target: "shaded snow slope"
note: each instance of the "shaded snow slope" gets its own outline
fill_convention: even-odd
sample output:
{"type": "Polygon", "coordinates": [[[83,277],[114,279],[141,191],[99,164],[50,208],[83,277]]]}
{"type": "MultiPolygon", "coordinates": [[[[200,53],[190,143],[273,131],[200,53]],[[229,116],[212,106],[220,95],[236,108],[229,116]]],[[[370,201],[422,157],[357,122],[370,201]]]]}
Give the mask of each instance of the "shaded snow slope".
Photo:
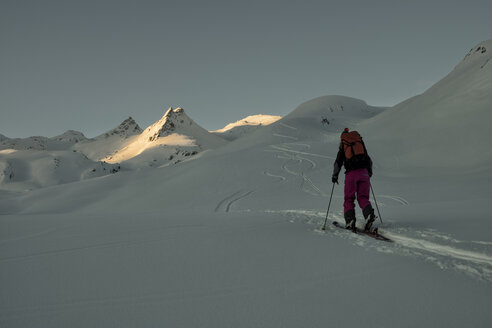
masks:
{"type": "Polygon", "coordinates": [[[117,128],[113,129],[102,135],[93,139],[88,139],[80,132],[70,130],[60,135],[51,138],[43,137],[15,138],[17,139],[2,138],[0,145],[0,162],[0,189],[7,190],[19,190],[43,188],[49,186],[77,181],[115,173],[120,170],[120,166],[101,162],[100,159],[115,151],[117,147],[122,147],[135,134],[142,131],[133,119],[129,118],[121,123],[117,128]]]}
{"type": "Polygon", "coordinates": [[[255,213],[218,213],[214,215],[185,211],[177,212],[146,212],[117,215],[96,214],[80,216],[75,214],[3,217],[1,223],[12,228],[0,230],[1,249],[0,254],[1,272],[0,322],[3,327],[168,327],[240,328],[251,327],[319,328],[324,327],[488,327],[491,322],[489,312],[492,287],[445,271],[418,259],[377,251],[375,243],[365,249],[356,245],[348,236],[329,231],[325,234],[315,233],[300,221],[291,223],[281,214],[255,213]],[[26,223],[22,229],[18,221],[26,223]]]}
{"type": "MultiPolygon", "coordinates": [[[[246,199],[252,201],[251,208],[262,209],[285,209],[287,198],[290,206],[305,206],[312,202],[323,201],[330,189],[325,185],[331,173],[333,160],[336,155],[339,140],[340,126],[354,126],[368,118],[380,113],[383,109],[369,106],[362,101],[348,97],[326,96],[300,105],[290,114],[278,121],[221,147],[203,154],[197,160],[171,167],[167,167],[151,172],[125,172],[123,181],[136,180],[122,192],[102,193],[96,200],[84,198],[88,201],[70,205],[83,209],[101,211],[108,206],[119,211],[126,211],[133,208],[180,207],[184,199],[187,203],[187,208],[223,211],[230,210],[232,205],[239,199],[246,199]],[[163,199],[162,185],[172,192],[163,199]],[[323,118],[327,118],[331,123],[324,122],[323,118]]],[[[85,183],[78,192],[75,186],[74,192],[82,194],[88,193],[96,195],[106,188],[99,183],[119,185],[119,177],[85,183]]],[[[41,207],[35,204],[25,207],[28,212],[44,211],[52,206],[57,207],[58,201],[52,203],[40,194],[26,198],[42,196],[41,207]]],[[[159,123],[146,129],[140,142],[144,143],[153,138],[159,130],[156,126],[164,126],[159,123]]],[[[55,190],[51,190],[58,195],[52,199],[64,198],[63,192],[55,190]]],[[[166,141],[175,134],[160,137],[166,141]]]]}
{"type": "Polygon", "coordinates": [[[335,122],[340,118],[348,118],[359,119],[371,117],[383,110],[383,108],[370,106],[362,100],[350,97],[335,95],[314,98],[301,104],[289,114],[285,116],[285,119],[304,118],[316,118],[325,117],[335,122]]]}
{"type": "Polygon", "coordinates": [[[319,97],[303,103],[296,107],[292,112],[271,124],[246,135],[219,149],[217,153],[240,150],[285,141],[295,142],[296,140],[307,139],[317,142],[324,143],[333,141],[338,142],[340,133],[345,127],[353,128],[357,127],[360,123],[386,110],[386,108],[369,106],[363,101],[355,98],[332,95],[319,97]]]}
{"type": "Polygon", "coordinates": [[[0,140],[0,149],[31,150],[67,150],[79,142],[83,142],[89,140],[81,132],[69,130],[62,134],[51,138],[39,136],[34,136],[26,138],[15,138],[11,139],[4,136],[0,140]]]}
{"type": "Polygon", "coordinates": [[[256,115],[249,116],[236,122],[228,124],[224,128],[214,131],[210,131],[213,133],[220,136],[225,139],[231,141],[239,138],[254,131],[259,128],[264,126],[269,125],[281,119],[281,116],[265,115],[260,114],[256,115]]]}
{"type": "MultiPolygon", "coordinates": [[[[469,199],[456,198],[455,187],[467,188],[465,179],[417,179],[387,178],[378,171],[373,180],[385,224],[381,227],[396,243],[386,244],[330,227],[331,220],[342,220],[342,186],[336,186],[325,232],[319,230],[324,220],[332,186],[330,177],[340,131],[331,131],[318,118],[327,108],[312,106],[307,117],[301,115],[277,122],[191,161],[153,170],[129,171],[102,178],[32,192],[17,201],[24,214],[22,222],[15,216],[4,216],[1,222],[13,228],[9,234],[0,236],[4,246],[0,257],[4,270],[3,289],[8,297],[2,304],[2,316],[8,325],[43,325],[55,317],[64,325],[129,327],[158,321],[170,326],[250,327],[252,323],[269,326],[281,323],[285,327],[323,327],[327,325],[355,327],[407,326],[463,326],[486,327],[491,323],[488,309],[491,305],[492,251],[489,230],[491,223],[477,205],[483,202],[485,184],[478,179],[473,180],[475,191],[468,193],[469,199]],[[354,299],[365,305],[354,310],[354,299]],[[437,197],[432,188],[446,190],[437,197]],[[451,200],[456,208],[446,206],[446,199],[451,200]],[[385,316],[374,316],[383,307],[385,316]]],[[[361,124],[360,110],[342,118],[361,124]]]]}
{"type": "Polygon", "coordinates": [[[365,102],[361,100],[344,96],[322,96],[305,102],[300,105],[293,111],[278,122],[289,125],[292,121],[298,124],[305,124],[306,128],[310,126],[322,124],[325,130],[331,132],[340,133],[346,126],[352,130],[361,122],[377,115],[385,110],[386,108],[370,106],[365,102]]]}
{"type": "Polygon", "coordinates": [[[476,46],[453,71],[422,94],[405,101],[360,127],[373,145],[373,151],[382,167],[395,173],[410,170],[416,174],[415,168],[421,168],[420,174],[441,174],[449,170],[461,169],[461,173],[477,170],[490,170],[492,166],[492,152],[489,139],[490,122],[492,122],[492,66],[489,62],[492,57],[492,41],[486,41],[476,46]]]}
{"type": "Polygon", "coordinates": [[[74,151],[47,151],[25,150],[4,150],[0,152],[0,189],[13,190],[20,190],[42,188],[49,186],[67,183],[100,176],[118,172],[120,167],[116,165],[92,161],[82,154],[74,151]]]}

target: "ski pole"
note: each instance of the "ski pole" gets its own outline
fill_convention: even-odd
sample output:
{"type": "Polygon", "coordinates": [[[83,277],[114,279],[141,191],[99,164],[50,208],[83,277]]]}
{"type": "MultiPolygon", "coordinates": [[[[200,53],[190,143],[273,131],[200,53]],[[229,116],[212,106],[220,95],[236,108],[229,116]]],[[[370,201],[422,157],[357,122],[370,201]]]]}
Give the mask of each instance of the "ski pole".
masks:
{"type": "Polygon", "coordinates": [[[335,183],[333,183],[333,185],[331,193],[328,207],[325,220],[323,227],[322,226],[321,230],[326,230],[326,225],[329,211],[331,204],[332,197],[335,185],[335,183]]]}
{"type": "Polygon", "coordinates": [[[381,215],[379,209],[377,202],[372,186],[372,184],[370,185],[373,196],[376,206],[378,213],[381,223],[383,223],[381,215]]]}

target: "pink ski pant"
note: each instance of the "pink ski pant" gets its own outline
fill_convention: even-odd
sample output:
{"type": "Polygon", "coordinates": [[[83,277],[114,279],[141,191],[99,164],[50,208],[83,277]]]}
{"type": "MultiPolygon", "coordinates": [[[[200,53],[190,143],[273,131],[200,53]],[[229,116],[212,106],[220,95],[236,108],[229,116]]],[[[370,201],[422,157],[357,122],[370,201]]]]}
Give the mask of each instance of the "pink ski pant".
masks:
{"type": "Polygon", "coordinates": [[[370,178],[367,169],[363,168],[362,169],[358,169],[347,172],[345,176],[344,199],[344,214],[349,210],[355,210],[355,199],[357,198],[358,203],[362,211],[367,205],[371,205],[369,200],[370,192],[370,178]]]}

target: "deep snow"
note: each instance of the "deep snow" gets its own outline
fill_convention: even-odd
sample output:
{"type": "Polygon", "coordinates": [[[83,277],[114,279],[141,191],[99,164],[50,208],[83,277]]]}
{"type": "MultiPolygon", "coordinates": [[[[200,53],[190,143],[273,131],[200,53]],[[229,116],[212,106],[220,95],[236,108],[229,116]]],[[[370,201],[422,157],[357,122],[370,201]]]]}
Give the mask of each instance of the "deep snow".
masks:
{"type": "MultiPolygon", "coordinates": [[[[487,64],[492,52],[491,40],[478,45],[453,72],[423,94],[389,109],[369,106],[360,100],[338,96],[319,97],[303,104],[281,120],[177,164],[145,169],[123,170],[115,174],[23,192],[2,189],[0,225],[0,327],[132,327],[136,326],[209,327],[488,327],[492,325],[492,246],[490,204],[491,158],[480,142],[473,150],[459,140],[488,134],[482,128],[468,136],[473,126],[489,119],[492,72],[487,64]],[[341,130],[346,126],[361,132],[375,164],[372,182],[383,219],[380,229],[395,242],[385,243],[328,226],[327,231],[321,231],[332,186],[330,178],[341,130]]],[[[328,220],[342,220],[342,185],[336,185],[328,220]]]]}

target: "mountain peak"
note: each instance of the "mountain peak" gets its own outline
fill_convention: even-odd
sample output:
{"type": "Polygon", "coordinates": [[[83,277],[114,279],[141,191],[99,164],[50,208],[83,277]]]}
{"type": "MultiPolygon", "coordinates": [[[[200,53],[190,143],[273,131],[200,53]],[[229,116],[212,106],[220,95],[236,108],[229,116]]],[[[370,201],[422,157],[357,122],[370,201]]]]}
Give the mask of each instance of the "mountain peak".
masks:
{"type": "Polygon", "coordinates": [[[184,113],[184,109],[183,108],[178,106],[177,108],[173,109],[172,105],[171,107],[168,108],[163,117],[163,118],[167,117],[171,117],[175,114],[179,114],[184,113]]]}
{"type": "Polygon", "coordinates": [[[132,117],[130,116],[120,124],[117,128],[118,129],[122,131],[127,131],[132,134],[137,134],[142,132],[142,130],[140,127],[132,117]]]}
{"type": "Polygon", "coordinates": [[[183,126],[189,126],[193,125],[193,121],[186,115],[182,107],[178,107],[174,109],[170,106],[162,118],[158,121],[152,125],[148,127],[145,131],[148,136],[148,141],[155,141],[160,137],[164,137],[171,134],[175,132],[178,127],[183,126]]]}
{"type": "Polygon", "coordinates": [[[151,158],[151,166],[157,163],[166,163],[172,160],[179,160],[179,154],[186,156],[197,153],[203,150],[217,147],[226,143],[225,140],[208,132],[197,124],[184,112],[183,108],[179,107],[175,108],[169,107],[158,121],[149,126],[137,137],[128,144],[103,160],[112,163],[127,161],[145,152],[135,163],[139,161],[146,163],[143,158],[151,158]]]}
{"type": "Polygon", "coordinates": [[[125,138],[127,138],[134,135],[139,134],[143,131],[140,127],[132,117],[129,117],[126,119],[120,124],[115,128],[97,137],[96,138],[96,139],[103,138],[108,138],[115,135],[125,138]]]}
{"type": "Polygon", "coordinates": [[[87,140],[87,139],[83,133],[78,131],[72,130],[67,130],[67,131],[60,135],[50,138],[51,140],[56,141],[68,141],[66,142],[76,143],[80,141],[83,141],[87,140]]]}
{"type": "Polygon", "coordinates": [[[480,68],[482,68],[489,62],[492,57],[492,40],[488,40],[480,43],[474,47],[467,53],[462,61],[457,65],[455,69],[464,69],[468,67],[476,62],[480,62],[480,68]]]}

